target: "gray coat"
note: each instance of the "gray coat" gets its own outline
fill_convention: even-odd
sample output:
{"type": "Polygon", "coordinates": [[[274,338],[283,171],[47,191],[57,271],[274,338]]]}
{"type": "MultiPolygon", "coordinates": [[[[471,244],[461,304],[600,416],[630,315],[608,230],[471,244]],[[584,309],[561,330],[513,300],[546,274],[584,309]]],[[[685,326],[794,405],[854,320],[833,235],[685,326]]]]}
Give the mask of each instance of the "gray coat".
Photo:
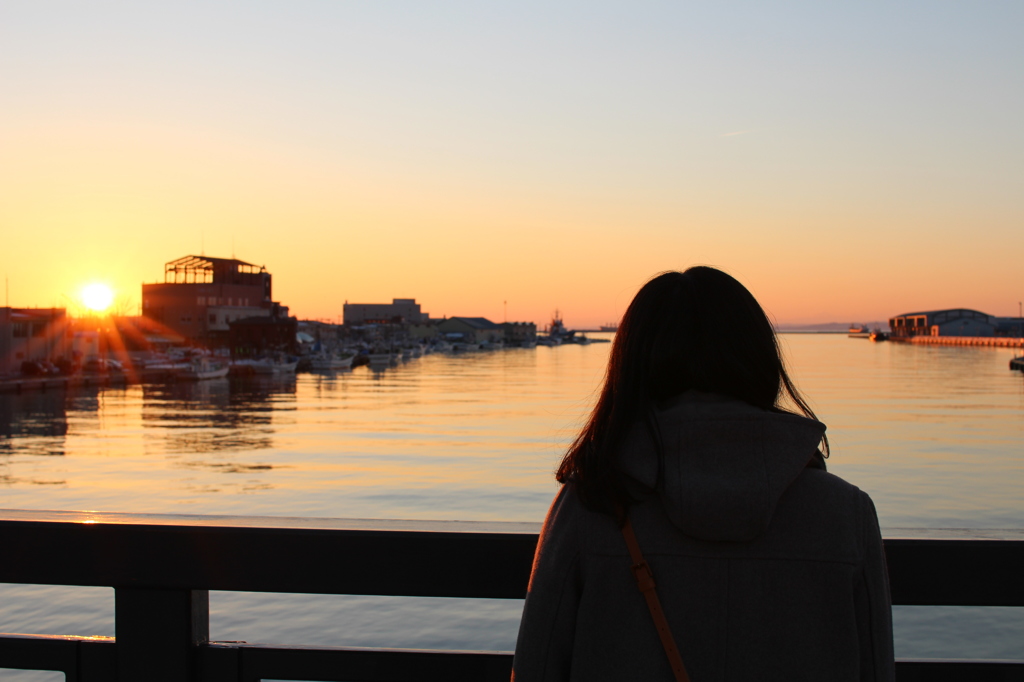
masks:
{"type": "MultiPolygon", "coordinates": [[[[660,458],[645,429],[634,432],[623,449],[619,464],[644,500],[629,511],[639,544],[653,571],[661,603],[693,682],[765,680],[853,681],[894,679],[890,602],[884,556],[875,510],[868,495],[814,464],[816,447],[825,426],[800,416],[766,412],[736,401],[690,392],[657,414],[664,452],[662,476],[658,475],[660,458]]],[[[647,607],[630,571],[631,561],[618,525],[610,516],[586,509],[570,483],[557,494],[541,532],[516,648],[513,678],[518,682],[577,680],[656,681],[674,679],[647,607]]]]}

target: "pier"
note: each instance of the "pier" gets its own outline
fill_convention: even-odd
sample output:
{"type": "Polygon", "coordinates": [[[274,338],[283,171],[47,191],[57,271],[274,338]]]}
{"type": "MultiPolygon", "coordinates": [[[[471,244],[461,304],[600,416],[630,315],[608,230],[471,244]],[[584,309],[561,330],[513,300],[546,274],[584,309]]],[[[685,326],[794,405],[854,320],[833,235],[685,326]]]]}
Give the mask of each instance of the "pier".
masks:
{"type": "Polygon", "coordinates": [[[0,379],[0,393],[20,393],[34,391],[64,390],[81,388],[123,386],[142,383],[167,381],[172,379],[172,372],[164,369],[136,370],[90,374],[79,373],[68,376],[33,377],[25,376],[0,379]]]}
{"type": "MultiPolygon", "coordinates": [[[[216,642],[209,639],[209,590],[298,593],[519,599],[524,598],[540,524],[343,520],[108,514],[68,512],[0,511],[0,536],[6,555],[0,566],[0,582],[113,587],[115,591],[115,638],[16,634],[0,634],[0,667],[62,671],[69,682],[255,682],[264,678],[360,682],[508,681],[511,669],[512,651],[438,651],[336,647],[290,647],[242,642],[216,642]]],[[[921,537],[889,537],[884,540],[894,605],[1024,606],[1024,532],[920,531],[921,537]]],[[[953,680],[1024,681],[1024,661],[899,660],[896,680],[907,682],[953,680]]]]}
{"type": "Polygon", "coordinates": [[[893,342],[923,345],[971,346],[1008,348],[1024,348],[1024,338],[1010,337],[976,336],[940,336],[918,335],[909,337],[890,336],[889,341],[893,342]]]}

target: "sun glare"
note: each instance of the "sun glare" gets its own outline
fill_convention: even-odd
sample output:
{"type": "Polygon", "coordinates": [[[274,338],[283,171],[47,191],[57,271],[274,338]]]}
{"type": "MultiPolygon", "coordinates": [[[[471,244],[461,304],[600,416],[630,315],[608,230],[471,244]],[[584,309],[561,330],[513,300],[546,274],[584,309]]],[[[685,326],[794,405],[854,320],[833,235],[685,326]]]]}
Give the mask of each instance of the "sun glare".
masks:
{"type": "Polygon", "coordinates": [[[113,302],[114,294],[110,287],[104,284],[97,283],[88,285],[82,290],[81,298],[83,303],[90,311],[97,312],[102,312],[108,309],[113,302]]]}

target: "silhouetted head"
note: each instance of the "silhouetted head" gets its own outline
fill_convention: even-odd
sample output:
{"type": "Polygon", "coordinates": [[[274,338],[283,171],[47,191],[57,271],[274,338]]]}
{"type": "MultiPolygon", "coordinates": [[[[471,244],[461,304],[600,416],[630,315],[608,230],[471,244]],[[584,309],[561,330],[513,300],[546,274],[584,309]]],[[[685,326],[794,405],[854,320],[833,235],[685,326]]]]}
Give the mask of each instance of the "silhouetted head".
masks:
{"type": "MultiPolygon", "coordinates": [[[[604,386],[590,419],[563,459],[556,476],[560,482],[574,481],[585,503],[594,508],[607,509],[615,503],[628,503],[615,463],[615,453],[629,430],[638,422],[650,423],[657,406],[691,389],[733,398],[766,410],[780,411],[779,401],[785,394],[799,411],[813,418],[813,413],[798,393],[785,370],[772,325],[752,294],[738,280],[715,268],[700,266],[681,272],[664,272],[647,282],[636,295],[622,318],[612,347],[604,386]]],[[[827,457],[827,440],[822,447],[827,457]]]]}

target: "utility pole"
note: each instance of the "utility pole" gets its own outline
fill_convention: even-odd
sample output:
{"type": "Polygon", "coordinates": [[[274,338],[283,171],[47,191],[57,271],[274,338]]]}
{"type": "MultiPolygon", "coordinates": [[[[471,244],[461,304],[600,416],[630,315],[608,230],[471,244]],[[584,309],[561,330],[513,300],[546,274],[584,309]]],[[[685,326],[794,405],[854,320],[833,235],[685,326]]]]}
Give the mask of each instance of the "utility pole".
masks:
{"type": "Polygon", "coordinates": [[[507,300],[502,302],[504,305],[503,322],[507,322],[507,300]]]}

